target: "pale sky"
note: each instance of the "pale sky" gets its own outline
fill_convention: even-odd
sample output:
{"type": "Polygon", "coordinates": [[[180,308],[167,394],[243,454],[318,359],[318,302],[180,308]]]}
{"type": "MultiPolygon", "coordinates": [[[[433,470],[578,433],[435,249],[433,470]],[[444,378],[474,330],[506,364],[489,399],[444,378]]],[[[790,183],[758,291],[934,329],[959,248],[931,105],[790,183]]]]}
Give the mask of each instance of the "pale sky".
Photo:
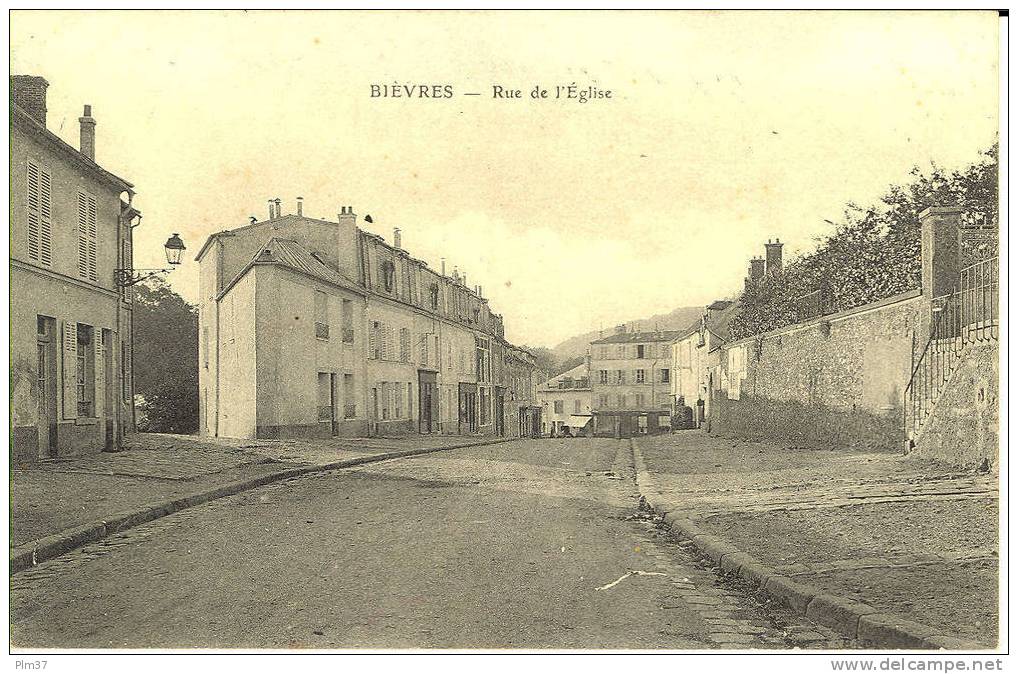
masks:
{"type": "Polygon", "coordinates": [[[739,291],[749,258],[772,236],[786,242],[786,260],[828,231],[848,201],[870,204],[917,163],[962,167],[993,142],[998,125],[998,20],[994,12],[707,12],[465,13],[443,12],[14,12],[11,19],[11,72],[44,76],[49,82],[49,127],[77,148],[81,105],[90,103],[97,121],[97,162],[135,185],[144,223],[136,232],[136,266],[160,266],[166,236],[179,231],[189,247],[187,261],[168,278],[185,299],[196,300],[198,268],[192,257],[210,233],[266,217],[268,199],[279,196],[290,213],[298,195],[305,197],[305,214],[334,221],[342,204],[375,218],[367,227],[390,241],[394,225],[403,229],[403,246],[436,269],[442,256],[483,287],[513,342],[546,347],[584,331],[685,306],[697,306],[739,291]],[[452,99],[371,99],[370,86],[395,83],[453,85],[452,99]],[[613,99],[589,102],[532,100],[530,89],[573,83],[613,90],[613,99]],[[492,100],[492,84],[523,90],[523,100],[492,100]]]}

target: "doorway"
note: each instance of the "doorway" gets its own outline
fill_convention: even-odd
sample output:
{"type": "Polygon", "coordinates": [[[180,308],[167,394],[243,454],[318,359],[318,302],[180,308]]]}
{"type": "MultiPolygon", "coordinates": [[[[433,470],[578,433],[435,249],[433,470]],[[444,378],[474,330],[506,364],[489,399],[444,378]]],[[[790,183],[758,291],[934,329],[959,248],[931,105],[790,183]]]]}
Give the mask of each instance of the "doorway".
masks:
{"type": "Polygon", "coordinates": [[[430,433],[437,432],[437,421],[439,417],[438,409],[437,382],[437,372],[420,370],[419,375],[419,393],[418,397],[419,409],[419,433],[430,433]]]}
{"type": "Polygon", "coordinates": [[[52,458],[57,456],[57,403],[55,319],[43,316],[37,316],[37,369],[38,415],[37,429],[38,433],[38,454],[40,458],[52,458]]]}

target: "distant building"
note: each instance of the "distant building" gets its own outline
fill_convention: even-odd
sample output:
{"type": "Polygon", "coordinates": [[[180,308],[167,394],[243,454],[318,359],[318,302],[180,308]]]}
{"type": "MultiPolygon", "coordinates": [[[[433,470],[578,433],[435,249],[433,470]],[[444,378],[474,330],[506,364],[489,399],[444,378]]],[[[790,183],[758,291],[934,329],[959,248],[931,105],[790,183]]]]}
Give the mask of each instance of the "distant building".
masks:
{"type": "Polygon", "coordinates": [[[628,332],[622,324],[616,328],[615,334],[591,342],[590,349],[591,361],[590,372],[596,433],[604,435],[643,433],[654,433],[669,427],[672,408],[672,379],[673,361],[672,342],[681,335],[680,331],[628,332]]]}
{"type": "Polygon", "coordinates": [[[538,387],[537,394],[542,411],[542,434],[551,434],[562,435],[567,427],[572,435],[584,434],[593,430],[592,425],[593,417],[592,392],[589,373],[589,359],[585,362],[543,383],[538,387]]]}
{"type": "Polygon", "coordinates": [[[502,317],[492,312],[479,287],[469,288],[463,275],[435,271],[403,249],[399,230],[395,230],[392,243],[359,228],[352,207],[342,207],[336,222],[304,217],[299,200],[296,214],[282,215],[278,202],[271,202],[269,219],[212,235],[198,254],[201,280],[199,307],[200,351],[199,387],[202,434],[238,437],[318,437],[427,433],[513,436],[522,428],[520,408],[533,408],[533,358],[504,340],[502,317]]]}
{"type": "Polygon", "coordinates": [[[131,369],[131,291],[117,286],[115,270],[131,266],[132,227],[140,222],[140,214],[132,205],[133,185],[102,168],[95,161],[95,121],[87,104],[80,122],[80,149],[73,148],[46,128],[47,81],[39,76],[11,76],[10,141],[10,176],[11,372],[12,461],[19,462],[119,448],[124,433],[134,429],[134,414],[131,369]]]}
{"type": "MultiPolygon", "coordinates": [[[[709,418],[711,409],[711,392],[720,389],[722,346],[731,340],[730,323],[739,312],[739,303],[729,300],[717,300],[706,307],[702,316],[696,323],[680,333],[671,346],[673,356],[674,370],[671,392],[677,414],[681,415],[683,406],[692,409],[694,425],[698,427],[709,418]]],[[[751,268],[758,268],[754,263],[751,268]]]]}

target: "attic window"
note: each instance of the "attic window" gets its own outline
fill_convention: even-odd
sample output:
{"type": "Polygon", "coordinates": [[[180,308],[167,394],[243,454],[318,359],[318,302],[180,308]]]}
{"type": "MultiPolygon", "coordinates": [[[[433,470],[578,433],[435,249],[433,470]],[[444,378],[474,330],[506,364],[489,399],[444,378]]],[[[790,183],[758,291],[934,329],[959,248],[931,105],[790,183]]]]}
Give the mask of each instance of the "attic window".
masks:
{"type": "Polygon", "coordinates": [[[395,275],[395,266],[393,262],[388,260],[383,263],[381,269],[382,279],[383,285],[386,292],[392,292],[394,287],[395,275]]]}
{"type": "Polygon", "coordinates": [[[429,285],[430,303],[432,310],[437,310],[439,305],[439,288],[437,283],[433,283],[429,285]]]}

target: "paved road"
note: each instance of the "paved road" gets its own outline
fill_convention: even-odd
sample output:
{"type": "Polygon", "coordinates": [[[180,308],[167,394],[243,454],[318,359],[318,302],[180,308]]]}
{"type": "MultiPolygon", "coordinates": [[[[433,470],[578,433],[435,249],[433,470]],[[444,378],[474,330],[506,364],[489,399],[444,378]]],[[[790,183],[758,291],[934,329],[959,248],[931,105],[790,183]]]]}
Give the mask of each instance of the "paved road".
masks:
{"type": "Polygon", "coordinates": [[[771,648],[844,646],[830,632],[765,606],[702,563],[687,544],[670,538],[653,518],[639,510],[628,444],[611,440],[520,441],[396,460],[289,480],[183,511],[19,574],[11,578],[12,642],[16,646],[76,647],[487,648],[771,648]]]}

